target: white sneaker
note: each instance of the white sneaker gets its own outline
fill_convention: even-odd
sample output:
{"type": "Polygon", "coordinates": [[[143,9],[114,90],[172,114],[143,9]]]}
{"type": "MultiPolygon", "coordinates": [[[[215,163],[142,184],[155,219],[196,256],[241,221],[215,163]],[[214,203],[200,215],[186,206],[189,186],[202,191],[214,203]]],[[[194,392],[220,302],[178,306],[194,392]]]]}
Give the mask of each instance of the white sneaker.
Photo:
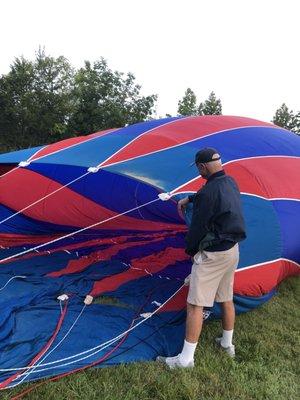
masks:
{"type": "Polygon", "coordinates": [[[236,357],[235,356],[235,346],[233,345],[231,345],[227,347],[223,347],[221,344],[222,337],[216,337],[215,340],[216,344],[223,350],[232,358],[236,357]]]}
{"type": "Polygon", "coordinates": [[[176,355],[178,356],[172,357],[168,357],[158,356],[156,359],[157,362],[160,362],[166,364],[170,369],[181,368],[193,368],[194,366],[194,361],[190,361],[187,365],[183,364],[182,363],[180,359],[180,354],[176,355]]]}

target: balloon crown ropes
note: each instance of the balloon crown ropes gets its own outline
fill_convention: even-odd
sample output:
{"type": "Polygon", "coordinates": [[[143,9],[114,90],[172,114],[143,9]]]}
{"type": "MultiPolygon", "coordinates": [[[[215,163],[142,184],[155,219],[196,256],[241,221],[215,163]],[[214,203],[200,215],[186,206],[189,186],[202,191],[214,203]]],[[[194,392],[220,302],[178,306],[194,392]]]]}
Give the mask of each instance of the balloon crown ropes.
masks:
{"type": "MultiPolygon", "coordinates": [[[[74,293],[65,322],[70,327],[82,308],[85,297],[112,296],[129,306],[124,308],[115,305],[93,304],[87,307],[68,337],[55,351],[55,360],[69,357],[68,344],[77,330],[89,329],[100,334],[96,338],[86,335],[83,341],[73,341],[75,355],[111,337],[107,328],[114,320],[115,334],[126,331],[133,316],[131,308],[137,308],[145,301],[144,294],[164,283],[164,291],[157,289],[143,313],[153,313],[154,301],[161,303],[172,295],[190,272],[191,265],[188,256],[184,252],[184,237],[187,230],[186,221],[190,220],[192,204],[188,204],[184,219],[178,215],[177,204],[181,199],[198,191],[206,183],[196,169],[188,166],[200,148],[218,149],[225,172],[236,180],[240,189],[247,230],[247,239],[240,244],[240,259],[234,282],[234,301],[238,312],[250,310],[271,298],[281,279],[299,273],[300,249],[296,228],[300,223],[300,184],[297,174],[299,170],[300,138],[294,134],[274,125],[248,118],[220,116],[204,116],[155,120],[79,138],[74,142],[64,141],[36,149],[31,149],[0,155],[0,170],[5,171],[0,180],[0,260],[7,260],[1,263],[0,280],[0,301],[8,316],[0,322],[1,367],[8,369],[28,365],[35,354],[27,354],[19,344],[14,345],[14,334],[6,336],[12,319],[17,312],[15,329],[19,338],[26,336],[33,349],[44,345],[39,338],[51,336],[60,313],[56,298],[63,293],[74,293]],[[24,160],[31,162],[22,168],[19,163],[24,160]],[[9,279],[18,275],[26,276],[26,279],[9,279]],[[31,249],[17,258],[13,256],[31,249]],[[22,313],[18,307],[22,299],[22,313]],[[22,331],[30,323],[30,330],[22,331]],[[17,366],[11,360],[20,360],[17,366]],[[26,325],[23,320],[26,312],[26,325]]],[[[159,328],[158,319],[167,321],[179,312],[184,312],[188,289],[186,285],[159,313],[159,317],[152,316],[150,326],[143,324],[137,328],[139,337],[147,338],[147,343],[140,342],[134,354],[115,352],[112,363],[128,362],[140,359],[155,359],[158,354],[169,356],[181,351],[184,334],[184,317],[176,323],[159,328]],[[175,337],[171,344],[157,343],[157,328],[161,337],[175,337]]],[[[54,372],[37,369],[26,380],[41,378],[54,372]]],[[[220,318],[220,310],[217,303],[209,310],[209,318],[220,318]]],[[[60,368],[61,373],[71,371],[76,367],[72,364],[60,368]]],[[[130,334],[126,340],[129,347],[136,343],[130,334]]],[[[1,382],[9,377],[9,371],[2,371],[1,382]]]]}

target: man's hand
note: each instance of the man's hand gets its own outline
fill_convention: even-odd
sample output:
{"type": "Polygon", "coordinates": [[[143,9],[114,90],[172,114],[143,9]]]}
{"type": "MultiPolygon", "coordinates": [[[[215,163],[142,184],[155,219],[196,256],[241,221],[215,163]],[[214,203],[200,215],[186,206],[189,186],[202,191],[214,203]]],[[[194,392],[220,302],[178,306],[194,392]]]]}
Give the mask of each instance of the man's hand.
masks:
{"type": "Polygon", "coordinates": [[[185,286],[189,286],[190,282],[191,274],[190,274],[185,278],[184,283],[185,286]]]}
{"type": "Polygon", "coordinates": [[[182,199],[177,203],[177,209],[180,216],[184,219],[184,211],[186,207],[189,202],[189,198],[187,197],[182,199]]]}

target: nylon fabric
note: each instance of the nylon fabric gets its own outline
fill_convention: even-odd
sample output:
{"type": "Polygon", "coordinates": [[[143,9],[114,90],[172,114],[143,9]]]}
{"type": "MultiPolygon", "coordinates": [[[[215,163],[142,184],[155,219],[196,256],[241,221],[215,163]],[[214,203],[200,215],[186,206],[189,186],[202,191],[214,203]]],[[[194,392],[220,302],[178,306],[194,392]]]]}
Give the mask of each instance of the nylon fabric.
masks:
{"type": "MultiPolygon", "coordinates": [[[[300,238],[298,234],[300,194],[300,182],[297,178],[300,156],[300,138],[292,133],[268,123],[240,117],[204,116],[166,118],[100,132],[80,138],[69,139],[52,145],[0,155],[0,172],[9,171],[0,177],[0,235],[0,384],[10,379],[10,385],[63,374],[96,364],[100,367],[122,363],[153,360],[159,355],[172,356],[181,350],[185,329],[185,310],[188,287],[180,287],[191,270],[191,261],[184,251],[184,240],[193,209],[188,205],[184,220],[177,214],[177,201],[190,193],[195,193],[204,182],[195,167],[190,167],[196,152],[203,147],[214,147],[220,152],[228,174],[233,176],[240,187],[248,239],[240,243],[240,258],[234,281],[234,302],[238,313],[246,312],[263,304],[272,298],[279,283],[288,276],[300,274],[300,238]],[[26,367],[42,353],[55,333],[64,305],[56,299],[63,293],[69,297],[68,306],[57,335],[43,356],[47,359],[17,380],[15,368],[26,367]],[[31,157],[31,163],[24,168],[8,169],[31,157]],[[94,296],[94,302],[83,309],[83,301],[87,295],[94,296]],[[161,201],[157,195],[170,192],[171,200],[161,201]],[[87,168],[100,166],[99,172],[87,174],[87,168]],[[122,336],[134,324],[138,327],[122,336]],[[144,321],[145,314],[151,317],[144,321]]],[[[220,304],[214,303],[213,307],[204,309],[207,320],[220,318],[220,304]]]]}

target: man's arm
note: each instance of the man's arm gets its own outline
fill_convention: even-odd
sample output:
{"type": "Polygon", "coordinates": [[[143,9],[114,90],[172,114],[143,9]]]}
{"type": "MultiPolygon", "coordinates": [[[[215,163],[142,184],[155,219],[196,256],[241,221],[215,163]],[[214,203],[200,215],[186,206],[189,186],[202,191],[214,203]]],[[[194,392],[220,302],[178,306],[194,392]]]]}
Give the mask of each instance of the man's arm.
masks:
{"type": "Polygon", "coordinates": [[[193,194],[188,196],[189,202],[192,203],[193,203],[194,199],[196,195],[196,193],[193,194]]]}
{"type": "Polygon", "coordinates": [[[192,256],[196,254],[199,250],[199,245],[201,241],[210,231],[210,225],[211,219],[213,215],[213,201],[211,197],[206,193],[199,193],[194,197],[193,206],[193,212],[191,224],[188,233],[186,237],[186,253],[192,256]]]}
{"type": "Polygon", "coordinates": [[[177,209],[180,216],[184,219],[184,213],[186,206],[190,203],[192,203],[195,197],[195,194],[191,195],[190,195],[178,201],[177,205],[177,209]]]}
{"type": "Polygon", "coordinates": [[[177,206],[177,210],[180,216],[184,219],[184,212],[186,207],[189,202],[189,198],[187,197],[184,198],[178,201],[177,206]]]}

